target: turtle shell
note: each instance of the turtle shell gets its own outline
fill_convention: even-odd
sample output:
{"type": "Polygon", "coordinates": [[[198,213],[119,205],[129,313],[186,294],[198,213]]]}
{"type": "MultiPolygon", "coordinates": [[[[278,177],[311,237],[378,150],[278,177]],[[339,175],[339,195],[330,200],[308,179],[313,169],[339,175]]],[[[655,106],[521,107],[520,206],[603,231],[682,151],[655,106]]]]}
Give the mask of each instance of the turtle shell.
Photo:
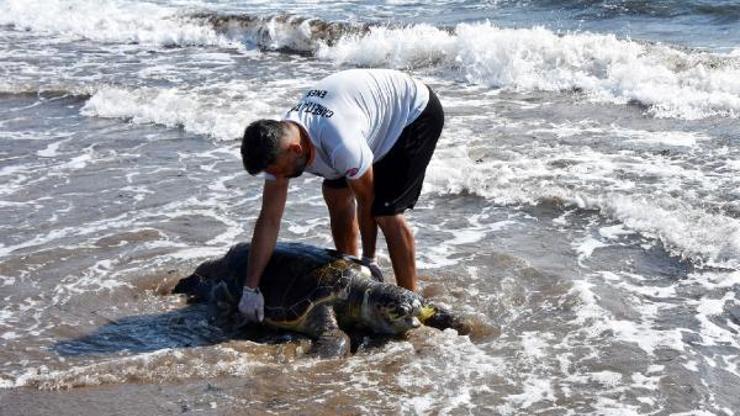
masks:
{"type": "MultiPolygon", "coordinates": [[[[287,323],[303,318],[312,307],[319,304],[347,298],[350,284],[353,277],[362,271],[359,262],[336,251],[298,243],[278,243],[263,273],[259,286],[265,300],[265,318],[276,323],[287,323]]],[[[229,269],[234,275],[245,274],[249,252],[249,244],[239,244],[230,250],[226,257],[229,269]]]]}

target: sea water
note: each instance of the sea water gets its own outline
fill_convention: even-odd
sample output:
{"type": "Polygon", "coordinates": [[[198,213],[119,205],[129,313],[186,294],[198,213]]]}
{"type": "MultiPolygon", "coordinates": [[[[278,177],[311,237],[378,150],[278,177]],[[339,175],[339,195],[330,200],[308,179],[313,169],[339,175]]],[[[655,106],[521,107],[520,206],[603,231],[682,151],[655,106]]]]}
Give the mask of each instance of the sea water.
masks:
{"type": "MultiPolygon", "coordinates": [[[[177,412],[280,414],[737,415],[740,404],[740,6],[736,1],[527,0],[495,1],[266,1],[0,0],[0,410],[4,414],[156,414],[177,412]],[[166,293],[201,261],[223,254],[233,243],[248,240],[260,206],[262,180],[243,171],[238,142],[245,126],[257,118],[280,117],[314,81],[339,70],[358,67],[397,68],[409,72],[435,89],[446,111],[446,126],[428,170],[418,206],[406,215],[416,235],[421,292],[463,314],[476,325],[470,337],[423,328],[402,339],[364,345],[349,359],[320,361],[303,356],[308,343],[297,336],[261,342],[228,332],[210,322],[207,310],[166,293]]],[[[319,178],[306,175],[292,181],[280,239],[332,246],[319,178]]],[[[380,265],[391,275],[390,261],[380,240],[380,265]]]]}

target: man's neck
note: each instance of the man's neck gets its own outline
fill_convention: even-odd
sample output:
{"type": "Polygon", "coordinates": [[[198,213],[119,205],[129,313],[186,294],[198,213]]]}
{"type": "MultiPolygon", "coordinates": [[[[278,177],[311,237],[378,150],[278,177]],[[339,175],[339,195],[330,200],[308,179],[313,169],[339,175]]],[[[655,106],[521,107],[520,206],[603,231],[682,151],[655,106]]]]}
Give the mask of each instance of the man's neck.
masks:
{"type": "Polygon", "coordinates": [[[313,143],[312,143],[308,134],[301,125],[295,123],[295,125],[298,129],[300,134],[301,142],[302,147],[306,149],[307,155],[307,161],[308,165],[311,165],[315,156],[315,151],[313,143]]]}

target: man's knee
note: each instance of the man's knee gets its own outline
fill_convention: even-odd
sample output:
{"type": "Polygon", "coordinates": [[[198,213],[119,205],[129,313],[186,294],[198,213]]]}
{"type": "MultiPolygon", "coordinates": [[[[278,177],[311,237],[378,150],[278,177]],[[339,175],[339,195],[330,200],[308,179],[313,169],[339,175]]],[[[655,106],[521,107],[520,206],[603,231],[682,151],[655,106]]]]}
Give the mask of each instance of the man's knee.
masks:
{"type": "Polygon", "coordinates": [[[322,188],[322,192],[324,199],[330,210],[334,208],[340,209],[354,206],[354,196],[350,188],[335,188],[324,185],[322,188]]]}
{"type": "Polygon", "coordinates": [[[389,215],[375,216],[376,223],[384,230],[389,229],[393,229],[405,226],[405,221],[403,213],[397,213],[399,214],[389,215]]]}

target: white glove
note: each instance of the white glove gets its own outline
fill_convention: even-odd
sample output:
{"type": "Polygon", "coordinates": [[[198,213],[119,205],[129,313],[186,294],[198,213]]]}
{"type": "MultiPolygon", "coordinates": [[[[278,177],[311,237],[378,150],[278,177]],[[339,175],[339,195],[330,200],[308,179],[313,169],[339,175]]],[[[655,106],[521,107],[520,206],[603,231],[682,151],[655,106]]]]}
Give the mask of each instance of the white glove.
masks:
{"type": "Polygon", "coordinates": [[[264,318],[264,298],[258,287],[254,289],[244,286],[243,293],[238,306],[238,309],[245,318],[247,322],[261,322],[264,318]]]}
{"type": "Polygon", "coordinates": [[[380,282],[384,282],[383,274],[381,270],[375,259],[363,256],[361,261],[363,265],[369,268],[372,277],[376,280],[380,282]]]}

